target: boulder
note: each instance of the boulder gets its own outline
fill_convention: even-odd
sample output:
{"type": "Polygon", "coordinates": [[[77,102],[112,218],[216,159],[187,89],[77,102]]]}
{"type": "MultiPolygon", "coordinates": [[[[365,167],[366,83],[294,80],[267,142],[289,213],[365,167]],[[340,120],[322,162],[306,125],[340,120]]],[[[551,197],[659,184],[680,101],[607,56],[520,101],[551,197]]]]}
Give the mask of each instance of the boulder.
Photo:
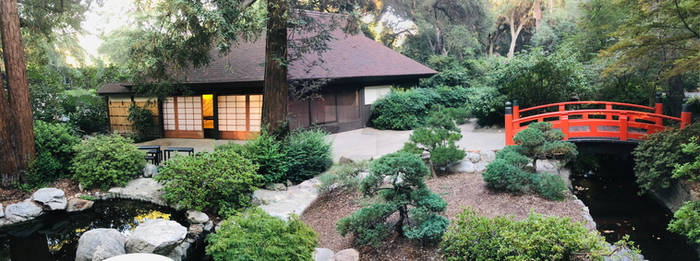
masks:
{"type": "Polygon", "coordinates": [[[463,160],[461,161],[460,161],[456,164],[450,167],[450,172],[455,173],[473,173],[477,170],[475,164],[468,160],[463,160]]]}
{"type": "Polygon", "coordinates": [[[333,261],[334,253],[331,249],[323,248],[315,248],[314,251],[313,255],[313,259],[316,261],[333,261]]]}
{"type": "Polygon", "coordinates": [[[67,212],[77,212],[85,210],[90,208],[93,206],[94,202],[89,200],[85,200],[80,198],[75,197],[68,200],[67,206],[66,209],[67,212]]]}
{"type": "Polygon", "coordinates": [[[126,251],[129,253],[151,253],[167,255],[178,245],[185,239],[187,232],[187,228],[174,221],[158,219],[159,220],[147,220],[143,223],[139,224],[132,232],[126,243],[126,251]]]}
{"type": "Polygon", "coordinates": [[[488,164],[482,161],[477,164],[475,164],[475,171],[477,172],[481,172],[485,171],[487,165],[488,164]]]}
{"type": "Polygon", "coordinates": [[[42,214],[42,208],[37,205],[30,200],[25,201],[13,204],[7,206],[5,210],[5,217],[9,223],[23,222],[24,221],[30,220],[42,214]]]}
{"type": "Polygon", "coordinates": [[[468,152],[466,156],[466,160],[467,159],[473,163],[479,163],[477,162],[481,161],[481,155],[477,152],[468,152]]]}
{"type": "Polygon", "coordinates": [[[131,181],[124,187],[115,187],[111,188],[108,192],[113,194],[120,198],[124,198],[128,199],[139,200],[150,202],[159,205],[167,205],[162,197],[164,193],[163,186],[153,179],[151,178],[139,178],[131,181]]]}
{"type": "Polygon", "coordinates": [[[143,170],[143,176],[147,178],[154,177],[156,177],[158,174],[158,167],[153,164],[147,163],[143,170]]]}
{"type": "Polygon", "coordinates": [[[168,255],[168,257],[172,259],[173,261],[177,261],[186,260],[187,254],[189,250],[189,249],[192,244],[186,241],[184,242],[174,248],[168,255]]]}
{"type": "Polygon", "coordinates": [[[347,158],[343,156],[341,156],[341,158],[339,160],[338,164],[341,165],[350,164],[354,162],[352,159],[347,158]]]}
{"type": "Polygon", "coordinates": [[[115,229],[97,228],[99,229],[93,229],[86,232],[79,238],[75,261],[100,261],[108,258],[125,254],[124,243],[125,245],[125,238],[120,232],[115,229]]]}
{"type": "Polygon", "coordinates": [[[202,212],[194,210],[189,210],[186,212],[187,216],[188,222],[192,224],[201,224],[205,223],[210,220],[209,219],[208,215],[202,212]]]}
{"type": "Polygon", "coordinates": [[[0,218],[4,217],[5,216],[4,214],[3,207],[3,206],[0,202],[0,218]]]}
{"type": "Polygon", "coordinates": [[[204,230],[210,232],[211,232],[214,227],[214,224],[211,220],[207,222],[204,225],[204,230]]]}
{"type": "Polygon", "coordinates": [[[333,260],[338,261],[359,261],[359,253],[357,250],[350,248],[352,249],[348,249],[342,250],[336,253],[333,260]]]}
{"type": "Polygon", "coordinates": [[[173,261],[172,259],[164,256],[154,254],[146,253],[133,253],[131,254],[127,254],[116,256],[106,259],[104,260],[107,261],[173,261]]]}
{"type": "Polygon", "coordinates": [[[496,155],[494,151],[490,150],[484,150],[486,151],[481,151],[480,154],[481,160],[485,162],[485,163],[489,163],[495,160],[496,155]]]}
{"type": "Polygon", "coordinates": [[[62,210],[66,208],[67,202],[64,191],[56,188],[42,188],[34,192],[31,199],[41,204],[45,209],[50,210],[62,210]]]}

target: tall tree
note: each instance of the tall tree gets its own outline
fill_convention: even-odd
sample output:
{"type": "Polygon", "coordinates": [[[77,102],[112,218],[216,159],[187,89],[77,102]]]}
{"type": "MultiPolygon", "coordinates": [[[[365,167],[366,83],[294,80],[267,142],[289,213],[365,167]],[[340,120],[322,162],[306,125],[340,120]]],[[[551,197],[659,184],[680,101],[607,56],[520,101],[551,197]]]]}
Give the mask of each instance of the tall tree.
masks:
{"type": "Polygon", "coordinates": [[[0,97],[0,119],[0,137],[5,141],[0,141],[0,149],[2,149],[2,165],[0,170],[2,178],[2,185],[7,186],[21,178],[21,171],[27,168],[35,153],[32,114],[29,98],[24,47],[22,43],[22,38],[17,4],[16,0],[1,0],[0,5],[0,30],[2,41],[4,64],[7,77],[7,98],[4,95],[5,90],[0,90],[3,94],[0,97]],[[7,150],[8,140],[13,149],[7,150]]]}
{"type": "Polygon", "coordinates": [[[497,14],[499,23],[504,23],[508,25],[511,38],[507,57],[513,57],[515,52],[517,40],[524,28],[529,25],[533,17],[533,0],[492,0],[494,11],[497,14]]]}
{"type": "Polygon", "coordinates": [[[286,64],[287,52],[288,28],[287,19],[289,6],[287,0],[268,0],[267,6],[268,18],[267,22],[265,64],[264,88],[263,97],[262,120],[272,130],[277,130],[286,123],[289,85],[287,80],[288,70],[286,64]]]}
{"type": "Polygon", "coordinates": [[[684,92],[682,76],[688,73],[697,73],[700,69],[700,1],[692,0],[673,0],[660,2],[649,0],[637,0],[620,3],[634,11],[618,29],[614,35],[619,40],[602,53],[616,59],[604,73],[625,73],[650,64],[656,64],[658,74],[655,80],[659,85],[665,85],[668,92],[669,112],[673,115],[679,115],[684,92]]]}

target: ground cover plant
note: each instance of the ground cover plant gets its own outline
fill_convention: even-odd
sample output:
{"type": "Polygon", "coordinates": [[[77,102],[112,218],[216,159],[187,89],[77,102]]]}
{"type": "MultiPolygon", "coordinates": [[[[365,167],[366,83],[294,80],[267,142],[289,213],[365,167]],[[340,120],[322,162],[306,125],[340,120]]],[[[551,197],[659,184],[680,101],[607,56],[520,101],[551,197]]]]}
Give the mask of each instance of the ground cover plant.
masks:
{"type": "Polygon", "coordinates": [[[335,165],[325,173],[318,177],[320,184],[319,190],[324,193],[329,193],[338,190],[343,190],[350,191],[358,189],[361,181],[360,173],[367,171],[370,161],[364,160],[362,161],[352,162],[343,164],[335,165]]]}
{"type": "Polygon", "coordinates": [[[360,190],[367,197],[377,197],[377,202],[355,212],[351,215],[340,220],[337,224],[337,231],[343,236],[353,233],[356,244],[377,247],[394,232],[413,240],[418,240],[424,244],[434,243],[439,241],[449,222],[441,213],[445,210],[447,204],[442,198],[429,190],[424,181],[429,171],[423,162],[417,155],[406,152],[397,152],[383,156],[370,164],[370,174],[360,183],[360,190]],[[388,217],[398,212],[398,220],[389,222],[388,217]],[[389,180],[389,187],[383,187],[385,179],[389,180]]]}
{"type": "Polygon", "coordinates": [[[249,205],[251,194],[259,184],[264,184],[264,178],[257,173],[258,166],[234,150],[218,150],[210,153],[203,152],[187,157],[179,156],[169,160],[160,168],[159,174],[155,179],[164,185],[165,194],[163,196],[166,202],[176,205],[182,208],[213,212],[225,217],[235,212],[241,208],[249,205]]]}
{"type": "Polygon", "coordinates": [[[436,172],[444,173],[449,165],[464,158],[466,154],[463,150],[458,148],[455,142],[462,138],[461,131],[456,125],[454,117],[444,109],[439,107],[434,107],[432,112],[427,120],[426,126],[414,130],[409,138],[409,142],[405,143],[403,150],[417,155],[421,155],[426,151],[429,155],[429,162],[431,174],[435,175],[436,172]]]}
{"type": "Polygon", "coordinates": [[[318,241],[318,237],[315,231],[300,221],[297,216],[291,216],[288,221],[273,217],[258,208],[252,208],[225,219],[215,233],[210,235],[207,239],[206,253],[216,261],[239,260],[313,260],[312,255],[318,241]]]}
{"type": "Polygon", "coordinates": [[[521,131],[515,135],[514,140],[517,145],[508,146],[497,153],[495,160],[487,165],[485,170],[482,174],[483,179],[491,187],[495,189],[518,193],[536,192],[543,197],[552,200],[561,200],[565,198],[567,188],[561,177],[552,174],[536,172],[537,160],[546,159],[555,159],[565,163],[576,157],[578,153],[573,143],[562,141],[564,135],[558,130],[552,129],[550,123],[538,122],[529,125],[527,129],[521,131]]]}
{"type": "Polygon", "coordinates": [[[86,188],[92,188],[97,187],[106,190],[114,186],[123,186],[129,181],[137,177],[142,174],[145,163],[145,152],[138,150],[132,140],[116,135],[100,135],[93,138],[90,138],[75,146],[76,154],[72,161],[71,171],[73,172],[73,179],[77,181],[86,188]]]}
{"type": "Polygon", "coordinates": [[[588,258],[592,260],[602,260],[602,256],[608,252],[604,238],[594,231],[590,231],[579,223],[573,222],[568,218],[550,217],[532,213],[524,220],[515,220],[511,217],[500,216],[493,218],[479,216],[477,212],[470,208],[457,215],[453,225],[446,232],[440,245],[443,260],[576,260],[588,258]]]}

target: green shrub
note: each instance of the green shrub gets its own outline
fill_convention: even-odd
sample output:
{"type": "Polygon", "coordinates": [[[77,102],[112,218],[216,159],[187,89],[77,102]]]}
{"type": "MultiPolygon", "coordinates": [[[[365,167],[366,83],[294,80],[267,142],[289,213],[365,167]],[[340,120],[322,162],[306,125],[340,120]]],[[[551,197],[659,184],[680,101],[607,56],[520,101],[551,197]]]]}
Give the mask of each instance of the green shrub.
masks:
{"type": "Polygon", "coordinates": [[[679,210],[675,212],[672,220],[668,226],[668,230],[682,235],[688,238],[691,242],[697,246],[700,246],[700,201],[696,201],[692,202],[685,202],[683,206],[679,210]]]}
{"type": "Polygon", "coordinates": [[[462,138],[460,129],[456,126],[453,118],[439,107],[434,107],[434,111],[428,118],[427,127],[422,127],[414,130],[410,137],[408,142],[404,145],[404,151],[415,153],[420,155],[424,152],[428,152],[430,156],[429,164],[431,165],[431,171],[438,171],[443,172],[448,165],[464,158],[466,153],[457,147],[455,142],[462,138]]]}
{"type": "Polygon", "coordinates": [[[150,110],[138,106],[134,103],[132,103],[128,110],[128,114],[127,119],[132,125],[132,126],[137,133],[139,139],[146,139],[153,131],[155,124],[153,114],[150,110]]]}
{"type": "Polygon", "coordinates": [[[406,152],[396,152],[382,157],[370,163],[370,174],[360,183],[360,189],[365,196],[379,196],[382,201],[356,211],[351,216],[343,218],[337,223],[337,230],[343,236],[350,233],[354,234],[356,243],[360,245],[379,246],[390,234],[393,229],[410,239],[418,239],[424,244],[438,241],[447,227],[449,222],[445,217],[439,214],[446,209],[446,202],[439,196],[431,192],[424,183],[425,176],[430,172],[423,162],[417,155],[406,152]],[[398,220],[393,223],[388,222],[388,218],[398,211],[398,220]],[[385,178],[392,184],[388,187],[383,186],[385,178]]]}
{"type": "Polygon", "coordinates": [[[667,189],[674,181],[672,175],[676,165],[691,162],[694,157],[683,153],[680,145],[689,142],[691,137],[696,136],[700,136],[700,124],[693,124],[682,130],[671,129],[649,135],[646,139],[638,144],[632,152],[635,164],[634,169],[636,180],[640,188],[640,193],[644,193],[651,190],[667,189]]]}
{"type": "Polygon", "coordinates": [[[287,154],[286,160],[289,165],[285,179],[298,183],[313,177],[328,169],[332,165],[331,148],[331,143],[325,140],[327,133],[321,130],[295,130],[285,139],[285,143],[287,154]]]}
{"type": "Polygon", "coordinates": [[[70,123],[83,133],[87,133],[104,132],[108,126],[108,120],[105,102],[103,98],[96,95],[93,90],[71,90],[64,92],[65,98],[62,104],[64,113],[69,117],[70,123]]]}
{"type": "Polygon", "coordinates": [[[489,87],[478,87],[469,89],[470,93],[467,99],[467,106],[470,115],[477,119],[477,124],[481,126],[504,126],[505,103],[510,99],[506,96],[498,92],[497,88],[489,87]]]}
{"type": "Polygon", "coordinates": [[[290,217],[289,221],[285,221],[267,214],[259,208],[253,208],[230,217],[223,221],[220,228],[215,233],[210,235],[207,240],[206,253],[217,261],[240,260],[313,260],[312,256],[314,249],[318,242],[318,237],[315,231],[303,223],[295,216],[290,217]]]}
{"type": "Polygon", "coordinates": [[[288,172],[287,151],[284,146],[283,142],[278,140],[276,136],[263,129],[260,135],[253,140],[242,145],[230,143],[216,147],[216,150],[232,150],[242,155],[259,166],[258,173],[264,177],[266,184],[286,182],[285,176],[288,172]]]}
{"type": "Polygon", "coordinates": [[[540,196],[550,200],[555,200],[559,201],[566,198],[566,192],[568,189],[565,183],[560,176],[552,174],[546,173],[542,173],[538,175],[536,183],[536,190],[540,196]]]}
{"type": "Polygon", "coordinates": [[[576,260],[588,255],[592,260],[600,260],[607,250],[604,238],[595,232],[588,231],[582,224],[573,222],[569,218],[545,217],[539,214],[530,214],[525,220],[517,221],[507,217],[488,218],[479,216],[473,209],[469,208],[458,214],[454,223],[444,235],[441,245],[441,252],[444,260],[576,260]]]}
{"type": "Polygon", "coordinates": [[[319,175],[320,189],[323,192],[330,192],[337,189],[346,190],[354,190],[358,188],[361,181],[359,177],[360,173],[368,169],[368,161],[359,161],[346,164],[333,166],[330,170],[320,176],[319,175]]]}
{"type": "Polygon", "coordinates": [[[575,158],[578,154],[576,147],[573,143],[562,141],[564,135],[559,129],[552,129],[551,123],[545,122],[537,122],[529,125],[526,129],[519,132],[514,136],[513,141],[520,146],[519,152],[525,156],[532,159],[533,168],[536,169],[536,163],[538,159],[557,159],[565,163],[575,158]]]}
{"type": "Polygon", "coordinates": [[[41,121],[35,121],[34,126],[34,133],[36,153],[36,158],[31,164],[30,168],[25,177],[26,183],[33,187],[38,187],[52,182],[59,178],[70,177],[70,163],[75,153],[74,146],[80,143],[80,139],[72,128],[68,124],[52,123],[48,123],[41,121]]]}
{"type": "Polygon", "coordinates": [[[155,179],[164,185],[165,193],[162,197],[169,203],[174,204],[182,208],[212,211],[224,216],[241,207],[248,206],[251,194],[264,180],[262,176],[256,173],[258,167],[249,160],[232,150],[219,150],[211,153],[198,153],[192,156],[179,157],[166,161],[159,171],[159,175],[155,179]]]}
{"type": "Polygon", "coordinates": [[[402,91],[393,90],[390,94],[376,101],[373,105],[371,120],[373,127],[380,129],[407,130],[416,128],[425,124],[431,111],[434,111],[433,106],[437,106],[451,109],[444,111],[460,123],[464,123],[466,118],[469,116],[469,112],[465,107],[468,95],[468,90],[461,87],[448,87],[442,86],[435,88],[419,88],[402,91]]]}
{"type": "Polygon", "coordinates": [[[526,193],[533,190],[532,177],[532,173],[525,171],[510,164],[505,159],[497,159],[486,166],[486,170],[482,173],[482,177],[489,187],[500,190],[519,193],[526,193]]]}
{"type": "Polygon", "coordinates": [[[102,135],[86,140],[75,146],[76,154],[72,161],[73,178],[86,188],[98,187],[106,190],[113,186],[123,186],[130,180],[137,177],[143,173],[145,152],[138,150],[131,140],[117,135],[106,136],[102,135]]]}
{"type": "Polygon", "coordinates": [[[520,153],[521,149],[519,145],[511,145],[505,147],[501,150],[496,153],[496,159],[504,159],[507,163],[520,169],[525,169],[527,165],[531,162],[531,159],[525,156],[520,153]]]}
{"type": "Polygon", "coordinates": [[[694,161],[689,162],[682,164],[676,164],[673,173],[673,178],[678,179],[684,179],[692,181],[700,181],[700,144],[698,144],[698,137],[692,137],[689,142],[685,144],[681,144],[682,152],[689,156],[694,157],[694,161]]]}

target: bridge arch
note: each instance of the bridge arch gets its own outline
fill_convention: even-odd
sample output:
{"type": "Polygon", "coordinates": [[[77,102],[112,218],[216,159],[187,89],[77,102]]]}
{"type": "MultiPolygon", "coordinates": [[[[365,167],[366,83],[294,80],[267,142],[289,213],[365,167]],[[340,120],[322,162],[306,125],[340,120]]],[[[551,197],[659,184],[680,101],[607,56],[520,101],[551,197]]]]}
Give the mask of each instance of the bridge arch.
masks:
{"type": "Polygon", "coordinates": [[[566,141],[590,141],[629,142],[636,143],[644,139],[646,135],[652,134],[678,125],[683,128],[690,124],[691,114],[687,110],[684,104],[681,117],[668,116],[663,114],[663,106],[659,101],[652,107],[626,103],[599,101],[579,101],[555,103],[520,109],[516,100],[513,104],[506,102],[505,128],[506,132],[506,145],[514,145],[513,138],[518,132],[527,128],[528,124],[535,122],[550,122],[555,129],[559,129],[564,133],[566,141]]]}

